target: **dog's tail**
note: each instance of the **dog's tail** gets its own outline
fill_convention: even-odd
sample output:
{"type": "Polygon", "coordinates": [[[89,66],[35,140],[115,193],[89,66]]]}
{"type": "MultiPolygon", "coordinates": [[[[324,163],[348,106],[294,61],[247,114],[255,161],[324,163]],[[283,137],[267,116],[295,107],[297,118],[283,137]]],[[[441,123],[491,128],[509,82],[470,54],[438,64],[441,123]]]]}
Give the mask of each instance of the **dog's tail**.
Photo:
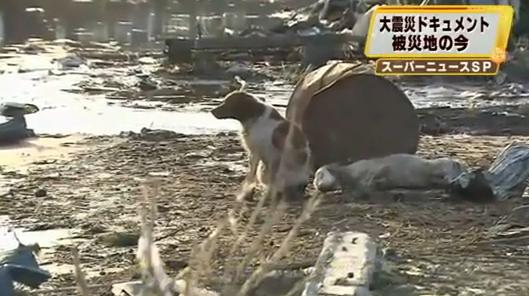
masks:
{"type": "Polygon", "coordinates": [[[246,90],[247,82],[243,80],[243,79],[238,76],[235,76],[234,78],[241,86],[239,90],[240,91],[244,91],[246,90]]]}

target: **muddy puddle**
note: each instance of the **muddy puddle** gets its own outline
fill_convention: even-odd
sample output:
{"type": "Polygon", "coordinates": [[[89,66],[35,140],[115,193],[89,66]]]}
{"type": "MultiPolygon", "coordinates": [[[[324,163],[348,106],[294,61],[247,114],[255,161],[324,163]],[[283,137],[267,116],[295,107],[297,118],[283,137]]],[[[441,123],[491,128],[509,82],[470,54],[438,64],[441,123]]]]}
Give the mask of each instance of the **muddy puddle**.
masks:
{"type": "Polygon", "coordinates": [[[207,112],[188,111],[174,112],[152,109],[136,108],[129,108],[117,105],[110,101],[105,99],[104,95],[92,95],[76,94],[65,90],[71,89],[86,76],[82,74],[68,74],[60,76],[50,76],[47,70],[38,69],[27,73],[9,73],[0,75],[0,103],[14,101],[12,102],[33,103],[42,110],[34,114],[27,116],[27,123],[38,134],[67,134],[80,133],[100,135],[117,134],[123,131],[138,131],[144,127],[156,129],[166,129],[191,134],[196,134],[233,129],[237,126],[232,122],[218,122],[207,112]]]}

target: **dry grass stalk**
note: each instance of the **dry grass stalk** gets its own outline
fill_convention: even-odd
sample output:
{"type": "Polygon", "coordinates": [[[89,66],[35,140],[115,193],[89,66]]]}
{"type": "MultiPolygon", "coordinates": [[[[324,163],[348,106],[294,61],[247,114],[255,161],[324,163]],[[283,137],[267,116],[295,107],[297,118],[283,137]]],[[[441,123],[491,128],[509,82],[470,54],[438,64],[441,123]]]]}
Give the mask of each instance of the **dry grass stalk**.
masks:
{"type": "Polygon", "coordinates": [[[239,219],[238,219],[234,216],[236,215],[233,210],[229,210],[227,220],[228,225],[231,232],[234,237],[238,237],[238,231],[237,226],[239,219]]]}
{"type": "Polygon", "coordinates": [[[257,255],[262,248],[262,243],[265,236],[271,232],[272,228],[279,220],[285,212],[287,208],[287,204],[285,202],[281,202],[273,209],[273,213],[271,218],[266,220],[262,227],[257,236],[253,241],[246,253],[245,257],[239,265],[237,269],[235,277],[235,281],[239,281],[243,273],[243,272],[247,267],[252,259],[257,255]]]}
{"type": "Polygon", "coordinates": [[[287,254],[290,249],[292,241],[296,236],[302,224],[309,219],[312,214],[317,208],[320,201],[320,197],[315,197],[307,202],[302,213],[294,225],[285,238],[282,242],[279,248],[272,256],[267,262],[263,262],[250,276],[245,282],[237,294],[237,296],[245,296],[251,289],[257,285],[270,270],[273,265],[287,254]]]}
{"type": "MultiPolygon", "coordinates": [[[[229,268],[226,268],[225,279],[229,279],[233,283],[239,281],[244,271],[252,260],[262,255],[261,251],[263,238],[272,231],[273,226],[283,215],[287,208],[287,203],[283,200],[279,200],[278,187],[274,185],[283,180],[275,180],[256,206],[242,232],[238,231],[240,220],[246,212],[243,202],[236,203],[235,208],[224,218],[219,221],[214,231],[196,248],[192,252],[188,267],[182,271],[176,279],[183,278],[185,283],[178,288],[178,281],[169,278],[165,273],[156,247],[153,242],[153,225],[156,214],[156,205],[153,198],[149,199],[146,187],[144,189],[144,200],[141,207],[142,235],[139,242],[138,255],[144,283],[149,294],[142,294],[164,296],[175,295],[176,290],[184,296],[191,296],[195,293],[198,279],[207,277],[211,272],[211,262],[217,246],[217,240],[224,229],[229,228],[236,238],[229,251],[229,257],[234,255],[255,225],[258,217],[264,210],[265,201],[270,200],[272,215],[267,219],[250,245],[242,262],[234,270],[235,279],[230,279],[226,276],[229,268]],[[146,204],[150,204],[150,212],[146,211],[146,204]]],[[[256,286],[277,263],[282,258],[287,254],[302,224],[307,221],[317,208],[320,198],[316,196],[307,202],[302,213],[276,251],[269,259],[262,258],[260,265],[243,284],[236,295],[241,296],[246,296],[250,290],[256,286]]],[[[295,293],[303,286],[304,281],[291,290],[289,296],[295,293]]],[[[279,164],[279,171],[274,179],[285,169],[282,160],[282,154],[279,164]]],[[[286,139],[287,143],[291,142],[293,134],[291,129],[288,133],[286,139]]],[[[158,186],[154,186],[156,197],[158,186]]]]}
{"type": "MultiPolygon", "coordinates": [[[[309,219],[316,209],[320,201],[319,195],[306,203],[302,213],[281,244],[279,248],[272,256],[269,260],[263,261],[260,265],[250,276],[244,283],[239,291],[238,290],[237,296],[246,296],[248,292],[262,281],[264,277],[271,269],[271,267],[287,254],[290,249],[292,241],[296,236],[302,224],[309,219]]],[[[284,154],[280,156],[279,165],[279,169],[275,177],[273,175],[274,181],[269,189],[270,195],[272,201],[272,205],[275,205],[278,199],[278,189],[274,184],[281,184],[282,180],[279,180],[277,176],[282,176],[282,171],[287,169],[284,164],[283,160],[285,156],[284,154]]],[[[293,130],[291,127],[287,134],[285,143],[292,143],[293,130]]],[[[261,238],[262,233],[269,232],[271,228],[270,224],[265,223],[259,237],[261,238]]],[[[266,221],[273,223],[273,218],[272,221],[266,221]]],[[[284,196],[281,198],[288,198],[284,196]]],[[[242,262],[245,263],[246,260],[242,262]]]]}
{"type": "Polygon", "coordinates": [[[74,267],[76,283],[79,291],[82,296],[89,296],[89,290],[88,286],[86,282],[85,276],[81,268],[78,250],[76,247],[73,247],[72,251],[74,267]]]}
{"type": "Polygon", "coordinates": [[[202,270],[204,274],[198,274],[205,276],[211,272],[210,267],[210,262],[216,249],[217,245],[217,240],[219,236],[226,226],[226,221],[219,221],[219,222],[216,228],[208,237],[205,241],[203,241],[200,247],[200,254],[198,258],[201,259],[203,266],[202,270]]]}
{"type": "MultiPolygon", "coordinates": [[[[238,207],[236,208],[240,210],[237,220],[235,217],[234,218],[236,209],[232,210],[228,215],[228,222],[230,226],[232,232],[236,238],[235,242],[232,245],[228,253],[228,258],[233,257],[235,253],[239,248],[247,237],[250,230],[255,225],[257,218],[263,211],[265,202],[269,199],[270,192],[268,192],[260,198],[257,204],[250,217],[248,222],[240,234],[237,230],[237,225],[241,219],[247,212],[246,207],[243,207],[243,202],[237,202],[238,207]]],[[[236,279],[240,273],[234,262],[234,266],[226,266],[223,277],[226,283],[235,283],[238,281],[236,279]],[[230,277],[230,272],[233,273],[230,277]]],[[[223,295],[227,295],[231,286],[227,285],[222,293],[223,295]]],[[[242,201],[242,199],[237,198],[237,201],[242,201]]]]}
{"type": "MultiPolygon", "coordinates": [[[[250,229],[253,227],[256,221],[258,216],[262,211],[264,207],[265,202],[268,198],[269,194],[265,194],[258,202],[258,203],[256,207],[252,213],[248,222],[243,231],[232,246],[229,253],[230,256],[234,254],[234,253],[239,247],[246,238],[250,229]]],[[[245,212],[242,209],[239,215],[239,220],[245,212]]]]}
{"type": "MultiPolygon", "coordinates": [[[[153,241],[153,226],[156,215],[156,204],[154,198],[149,198],[147,187],[143,187],[143,201],[140,207],[140,213],[142,225],[142,233],[138,243],[138,247],[137,258],[139,262],[142,273],[143,289],[141,293],[142,296],[152,295],[167,296],[171,296],[175,295],[174,287],[174,281],[165,273],[161,259],[158,250],[153,241]],[[145,208],[150,204],[149,211],[145,208]],[[147,219],[150,215],[151,219],[147,219]]],[[[153,188],[155,193],[158,193],[158,187],[156,183],[153,188]]]]}
{"type": "MultiPolygon", "coordinates": [[[[238,250],[242,243],[247,237],[249,232],[254,226],[256,222],[257,218],[263,211],[265,202],[267,201],[272,194],[271,190],[267,192],[264,196],[260,198],[246,225],[240,235],[236,236],[237,238],[233,245],[232,245],[228,254],[228,257],[233,257],[237,249],[238,250]]],[[[233,232],[237,233],[236,229],[238,229],[236,225],[241,219],[246,212],[245,208],[241,208],[238,219],[233,219],[229,222],[231,226],[233,232]]],[[[228,279],[228,274],[231,270],[230,267],[225,269],[224,277],[227,281],[231,281],[233,279],[228,279]]],[[[242,206],[242,202],[237,204],[242,206]]],[[[237,271],[234,272],[237,274],[237,271]]],[[[230,217],[227,218],[230,219],[230,217]]]]}
{"type": "Polygon", "coordinates": [[[191,295],[192,290],[196,285],[198,278],[205,278],[212,273],[211,266],[211,262],[212,258],[217,246],[216,242],[217,242],[219,236],[226,227],[227,223],[227,219],[223,219],[218,222],[216,229],[200,244],[199,248],[192,252],[189,264],[190,267],[187,272],[185,277],[186,281],[186,288],[185,295],[191,295]]]}

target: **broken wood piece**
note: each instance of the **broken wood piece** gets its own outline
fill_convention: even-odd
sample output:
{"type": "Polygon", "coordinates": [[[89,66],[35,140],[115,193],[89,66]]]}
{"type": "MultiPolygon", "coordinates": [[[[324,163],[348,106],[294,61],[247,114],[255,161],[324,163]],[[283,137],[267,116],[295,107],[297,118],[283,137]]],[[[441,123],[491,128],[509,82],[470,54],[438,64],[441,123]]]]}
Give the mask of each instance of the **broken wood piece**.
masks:
{"type": "Polygon", "coordinates": [[[329,233],[324,242],[324,245],[313,272],[308,281],[303,292],[302,296],[332,296],[336,295],[347,296],[357,296],[370,295],[369,287],[373,281],[376,271],[379,267],[379,250],[377,245],[367,234],[358,232],[344,232],[342,233],[329,233]]]}

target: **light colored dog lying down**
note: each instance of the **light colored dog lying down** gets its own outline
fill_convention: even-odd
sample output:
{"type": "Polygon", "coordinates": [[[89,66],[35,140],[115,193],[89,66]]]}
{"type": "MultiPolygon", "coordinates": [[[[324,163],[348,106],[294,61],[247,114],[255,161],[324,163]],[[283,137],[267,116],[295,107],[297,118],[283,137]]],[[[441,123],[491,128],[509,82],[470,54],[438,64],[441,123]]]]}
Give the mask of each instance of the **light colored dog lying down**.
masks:
{"type": "Polygon", "coordinates": [[[448,158],[441,158],[428,160],[416,155],[406,154],[395,154],[384,157],[362,160],[351,163],[335,163],[322,166],[315,172],[314,183],[315,188],[322,192],[343,189],[354,189],[362,191],[377,189],[378,190],[387,190],[400,188],[407,189],[444,188],[449,186],[452,180],[466,170],[465,166],[458,161],[448,158]]]}

